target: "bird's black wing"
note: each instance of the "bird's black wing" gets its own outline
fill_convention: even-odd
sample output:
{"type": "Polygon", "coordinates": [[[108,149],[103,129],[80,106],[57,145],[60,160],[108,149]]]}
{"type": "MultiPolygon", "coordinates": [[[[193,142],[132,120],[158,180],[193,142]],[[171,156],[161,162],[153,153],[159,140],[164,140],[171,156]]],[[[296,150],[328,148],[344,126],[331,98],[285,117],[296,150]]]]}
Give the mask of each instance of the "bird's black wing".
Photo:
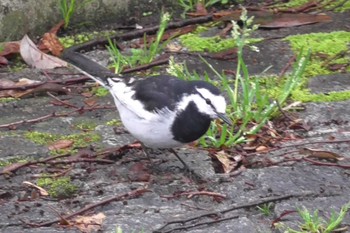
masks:
{"type": "Polygon", "coordinates": [[[193,87],[186,81],[181,80],[176,77],[172,76],[164,75],[159,75],[140,80],[135,81],[132,85],[135,92],[133,96],[135,100],[141,101],[144,106],[145,110],[150,111],[155,111],[160,110],[164,108],[168,108],[170,110],[174,110],[178,101],[186,94],[191,94],[193,91],[193,87]]]}

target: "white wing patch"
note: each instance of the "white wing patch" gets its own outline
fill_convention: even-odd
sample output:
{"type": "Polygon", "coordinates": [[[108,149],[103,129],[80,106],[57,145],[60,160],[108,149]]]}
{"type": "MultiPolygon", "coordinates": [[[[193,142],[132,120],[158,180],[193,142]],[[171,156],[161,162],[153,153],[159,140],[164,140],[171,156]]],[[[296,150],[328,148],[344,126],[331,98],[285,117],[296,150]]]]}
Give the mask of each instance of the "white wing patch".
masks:
{"type": "Polygon", "coordinates": [[[152,121],[155,117],[156,113],[145,110],[143,104],[139,101],[134,99],[133,96],[135,92],[132,88],[131,86],[127,86],[124,82],[112,82],[110,83],[111,87],[110,91],[115,100],[117,107],[119,111],[122,111],[121,107],[122,108],[126,108],[140,118],[150,121],[152,121]]]}

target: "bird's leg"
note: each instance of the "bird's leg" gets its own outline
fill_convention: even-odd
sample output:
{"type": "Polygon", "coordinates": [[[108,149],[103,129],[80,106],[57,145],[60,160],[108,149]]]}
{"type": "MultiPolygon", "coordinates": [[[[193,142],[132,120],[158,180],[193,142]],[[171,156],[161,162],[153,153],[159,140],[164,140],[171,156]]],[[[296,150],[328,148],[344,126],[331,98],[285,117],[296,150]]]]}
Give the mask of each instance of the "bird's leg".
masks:
{"type": "Polygon", "coordinates": [[[183,165],[186,170],[190,171],[190,168],[189,167],[184,161],[177,153],[173,148],[172,148],[167,149],[177,157],[177,158],[183,165]]]}
{"type": "Polygon", "coordinates": [[[150,149],[151,151],[151,149],[147,147],[142,143],[141,142],[141,146],[145,156],[151,161],[152,161],[151,158],[149,151],[150,149]]]}
{"type": "Polygon", "coordinates": [[[194,170],[190,168],[178,154],[173,148],[168,149],[170,152],[174,154],[183,165],[185,170],[190,176],[190,178],[196,181],[197,182],[201,183],[205,182],[201,176],[197,174],[194,170]]]}

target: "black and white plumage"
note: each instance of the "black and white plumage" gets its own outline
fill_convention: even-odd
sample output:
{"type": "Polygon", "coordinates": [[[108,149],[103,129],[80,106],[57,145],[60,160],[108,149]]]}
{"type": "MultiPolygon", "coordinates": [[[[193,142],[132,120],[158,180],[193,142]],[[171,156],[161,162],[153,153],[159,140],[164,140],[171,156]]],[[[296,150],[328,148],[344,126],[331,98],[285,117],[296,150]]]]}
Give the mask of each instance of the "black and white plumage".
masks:
{"type": "Polygon", "coordinates": [[[225,116],[226,103],[218,88],[207,82],[203,81],[189,81],[181,80],[176,77],[167,75],[161,75],[150,77],[144,79],[134,78],[103,77],[106,79],[99,78],[98,71],[93,74],[85,70],[79,69],[83,72],[109,90],[117,107],[122,123],[132,135],[146,146],[152,148],[173,148],[196,140],[205,134],[209,127],[211,120],[218,118],[222,119],[226,123],[231,124],[231,121],[225,116]]]}
{"type": "Polygon", "coordinates": [[[112,78],[107,79],[107,87],[114,98],[115,103],[119,111],[121,119],[124,125],[130,133],[148,147],[155,148],[170,148],[194,141],[204,135],[208,129],[212,119],[221,118],[228,122],[230,121],[225,117],[226,103],[224,97],[220,95],[220,91],[215,86],[203,81],[184,81],[172,76],[162,75],[150,77],[145,79],[136,79],[132,78],[127,80],[112,78]]]}

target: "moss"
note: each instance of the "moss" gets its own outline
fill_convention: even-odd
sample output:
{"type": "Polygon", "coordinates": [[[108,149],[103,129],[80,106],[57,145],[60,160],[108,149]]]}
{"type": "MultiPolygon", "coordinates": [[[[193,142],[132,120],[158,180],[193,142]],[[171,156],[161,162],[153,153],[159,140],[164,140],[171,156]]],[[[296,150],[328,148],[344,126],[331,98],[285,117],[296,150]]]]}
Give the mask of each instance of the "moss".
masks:
{"type": "MultiPolygon", "coordinates": [[[[350,66],[347,66],[350,62],[350,56],[347,55],[348,47],[347,47],[350,42],[350,32],[340,31],[329,33],[315,33],[290,36],[285,39],[289,41],[294,52],[297,53],[301,50],[311,49],[311,59],[308,66],[307,66],[304,74],[303,87],[307,82],[308,78],[314,77],[320,75],[325,75],[335,73],[337,72],[329,69],[329,65],[339,64],[347,67],[347,71],[350,72],[350,66]]],[[[295,100],[306,102],[321,102],[340,101],[348,99],[350,97],[348,92],[332,92],[325,94],[313,94],[307,89],[299,89],[292,95],[295,100]]]]}
{"type": "Polygon", "coordinates": [[[83,148],[89,146],[92,142],[96,142],[101,140],[101,136],[99,134],[88,132],[81,133],[68,135],[61,135],[45,133],[41,132],[34,131],[32,132],[28,132],[25,134],[25,138],[37,144],[42,145],[48,145],[52,144],[56,141],[61,140],[69,140],[73,141],[73,145],[68,149],[64,149],[51,151],[51,154],[55,155],[58,154],[66,153],[70,152],[71,153],[75,153],[77,148],[83,148]]]}
{"type": "Polygon", "coordinates": [[[66,198],[70,197],[75,194],[78,190],[78,187],[72,183],[70,177],[61,177],[56,179],[50,178],[39,178],[37,181],[37,185],[47,190],[50,196],[54,198],[66,198]]]}
{"type": "Polygon", "coordinates": [[[231,38],[232,39],[223,39],[218,36],[212,37],[199,37],[201,36],[194,34],[190,33],[180,37],[181,43],[191,51],[196,52],[217,52],[231,48],[235,47],[235,40],[231,38]]]}
{"type": "Polygon", "coordinates": [[[38,131],[35,131],[31,132],[27,132],[24,137],[31,141],[37,144],[42,145],[47,145],[54,142],[55,141],[59,139],[59,137],[60,136],[47,133],[37,132],[38,131]]]}
{"type": "Polygon", "coordinates": [[[3,97],[5,98],[0,98],[0,103],[4,103],[13,102],[19,100],[17,98],[7,97],[3,97]]]}
{"type": "MultiPolygon", "coordinates": [[[[325,5],[325,10],[331,10],[335,12],[344,12],[350,10],[350,1],[347,1],[343,4],[339,4],[339,2],[341,3],[342,1],[337,1],[329,0],[321,3],[323,4],[321,5],[325,5]]],[[[274,7],[281,9],[287,9],[299,7],[311,2],[310,0],[291,0],[286,3],[275,4],[274,7]]]]}
{"type": "Polygon", "coordinates": [[[92,89],[92,93],[97,96],[99,97],[103,97],[108,95],[109,93],[109,92],[106,88],[102,87],[96,87],[92,89]]]}
{"type": "Polygon", "coordinates": [[[316,94],[310,93],[310,91],[306,89],[302,90],[295,90],[292,94],[292,98],[295,100],[305,102],[329,102],[344,101],[350,99],[350,91],[332,92],[330,92],[326,94],[322,93],[320,94],[316,94]]]}
{"type": "Polygon", "coordinates": [[[114,120],[109,121],[105,124],[108,126],[121,126],[122,124],[123,123],[119,120],[114,119],[114,120]]]}
{"type": "Polygon", "coordinates": [[[0,160],[0,167],[5,167],[15,163],[25,163],[29,161],[30,160],[20,157],[16,158],[13,158],[5,160],[0,160]]]}
{"type": "Polygon", "coordinates": [[[83,43],[98,38],[104,38],[109,37],[115,34],[116,32],[112,30],[110,31],[105,31],[99,32],[95,31],[90,33],[82,33],[70,36],[67,36],[59,38],[59,40],[65,48],[71,47],[71,46],[83,43]]]}
{"type": "Polygon", "coordinates": [[[86,121],[84,121],[76,125],[75,126],[76,129],[81,130],[85,132],[86,131],[91,131],[95,129],[97,125],[95,124],[97,123],[86,121]]]}
{"type": "Polygon", "coordinates": [[[346,1],[343,5],[338,6],[339,4],[339,2],[338,1],[334,1],[334,2],[330,4],[330,5],[325,8],[327,9],[331,9],[335,8],[334,9],[333,11],[342,13],[350,10],[350,1],[346,1]]]}
{"type": "MultiPolygon", "coordinates": [[[[286,38],[290,43],[293,50],[297,53],[302,49],[305,51],[310,48],[311,50],[311,61],[305,71],[305,75],[309,77],[313,77],[317,75],[327,74],[334,73],[334,72],[328,69],[324,64],[327,60],[334,64],[350,64],[350,58],[348,57],[338,56],[340,55],[348,50],[347,46],[350,41],[350,32],[340,31],[329,33],[313,33],[302,35],[290,36],[286,38]]],[[[348,67],[349,72],[350,71],[350,67],[348,67]]]]}

